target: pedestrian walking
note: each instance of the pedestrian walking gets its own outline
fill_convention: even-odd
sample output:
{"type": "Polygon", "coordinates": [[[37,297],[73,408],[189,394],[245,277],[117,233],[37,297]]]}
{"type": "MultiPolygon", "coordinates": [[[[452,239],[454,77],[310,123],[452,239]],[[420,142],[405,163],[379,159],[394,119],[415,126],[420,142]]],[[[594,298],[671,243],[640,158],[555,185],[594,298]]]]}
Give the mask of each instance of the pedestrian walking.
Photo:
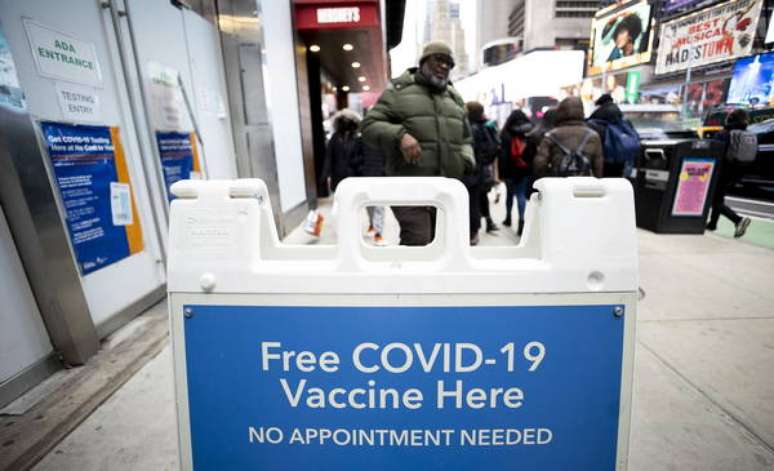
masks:
{"type": "Polygon", "coordinates": [[[603,177],[603,158],[601,141],[598,134],[584,122],[583,104],[579,97],[568,97],[561,101],[557,109],[555,128],[547,133],[538,147],[534,162],[534,171],[537,177],[548,176],[590,176],[603,177]]]}
{"type": "Polygon", "coordinates": [[[716,231],[720,215],[727,217],[735,226],[734,238],[740,238],[745,234],[751,222],[750,218],[740,216],[731,208],[725,204],[725,197],[728,190],[735,180],[739,164],[754,161],[757,154],[757,137],[746,129],[750,121],[748,113],[742,109],[736,109],[728,115],[723,129],[716,134],[714,138],[725,143],[723,157],[717,164],[718,180],[713,198],[710,217],[707,229],[711,231],[716,231]]]}
{"type": "Polygon", "coordinates": [[[346,109],[338,112],[334,117],[334,132],[328,142],[321,177],[322,185],[331,191],[335,190],[341,180],[354,175],[352,162],[357,152],[362,152],[358,128],[361,118],[356,112],[346,109]]]}
{"type": "MultiPolygon", "coordinates": [[[[383,153],[378,149],[365,143],[360,139],[361,150],[355,153],[355,157],[353,165],[355,176],[366,177],[381,177],[385,176],[385,163],[383,153]]],[[[369,220],[369,226],[367,230],[367,236],[372,239],[375,245],[381,246],[385,245],[384,234],[385,207],[381,206],[367,206],[366,209],[369,220]]]]}
{"type": "MultiPolygon", "coordinates": [[[[439,176],[460,179],[467,173],[473,173],[475,166],[471,129],[465,117],[464,103],[458,92],[449,83],[449,74],[454,65],[453,55],[450,47],[442,42],[431,42],[424,46],[418,68],[411,68],[392,81],[366,116],[361,127],[365,143],[381,150],[385,158],[385,172],[387,176],[439,176]]],[[[429,244],[435,237],[436,208],[424,206],[393,206],[392,210],[400,226],[400,244],[416,246],[429,244]]]]}
{"type": "Polygon", "coordinates": [[[476,164],[475,173],[464,176],[462,180],[468,190],[469,198],[470,240],[471,245],[477,245],[479,240],[479,231],[481,227],[481,217],[486,218],[486,228],[487,232],[498,230],[491,217],[489,206],[488,193],[494,183],[494,163],[497,157],[499,146],[495,128],[486,120],[483,106],[478,102],[468,102],[465,106],[473,137],[473,147],[476,164]]]}
{"type": "Polygon", "coordinates": [[[524,220],[528,191],[531,184],[532,169],[535,152],[535,141],[528,138],[528,134],[533,130],[533,125],[524,112],[517,109],[510,113],[501,133],[501,152],[498,162],[499,175],[506,185],[506,215],[502,225],[511,228],[512,218],[513,202],[516,198],[519,218],[517,234],[521,235],[524,227],[524,220]]]}
{"type": "Polygon", "coordinates": [[[604,161],[603,176],[608,177],[625,177],[629,176],[641,151],[641,145],[639,136],[631,123],[625,119],[621,110],[615,103],[610,94],[604,94],[594,103],[598,106],[586,122],[599,134],[602,141],[604,161]]]}

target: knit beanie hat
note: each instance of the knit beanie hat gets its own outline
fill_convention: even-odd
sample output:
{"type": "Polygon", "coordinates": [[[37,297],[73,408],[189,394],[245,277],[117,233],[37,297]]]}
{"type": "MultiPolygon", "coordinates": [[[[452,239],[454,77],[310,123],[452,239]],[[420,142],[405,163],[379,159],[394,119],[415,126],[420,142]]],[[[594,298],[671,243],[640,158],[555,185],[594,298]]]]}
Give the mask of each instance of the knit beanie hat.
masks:
{"type": "Polygon", "coordinates": [[[419,61],[420,64],[429,57],[436,54],[439,54],[447,56],[453,60],[453,56],[451,48],[445,43],[440,41],[433,41],[424,45],[423,49],[422,54],[419,61]]]}

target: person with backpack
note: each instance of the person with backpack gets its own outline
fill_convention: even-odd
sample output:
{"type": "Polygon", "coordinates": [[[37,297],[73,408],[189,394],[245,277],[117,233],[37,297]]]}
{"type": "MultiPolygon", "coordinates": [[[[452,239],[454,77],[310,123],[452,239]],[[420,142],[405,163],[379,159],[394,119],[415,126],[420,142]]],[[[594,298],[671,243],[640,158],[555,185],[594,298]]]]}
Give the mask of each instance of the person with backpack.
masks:
{"type": "Polygon", "coordinates": [[[639,136],[631,123],[623,117],[623,113],[613,100],[610,94],[604,94],[595,102],[597,108],[586,121],[599,135],[602,141],[604,161],[603,176],[608,177],[625,177],[629,176],[641,151],[641,145],[639,136]]]}
{"type": "Polygon", "coordinates": [[[714,138],[726,144],[723,157],[717,164],[718,179],[713,198],[709,222],[707,226],[708,230],[715,231],[721,214],[727,217],[735,226],[734,238],[740,238],[745,234],[751,222],[751,218],[739,216],[735,211],[725,204],[725,197],[728,189],[734,181],[739,164],[751,163],[755,160],[758,148],[757,136],[747,130],[749,119],[748,113],[742,109],[735,109],[728,116],[723,130],[717,133],[714,138]]]}
{"type": "Polygon", "coordinates": [[[555,128],[546,133],[538,148],[533,167],[537,177],[550,176],[564,177],[569,176],[588,176],[603,177],[603,164],[602,145],[599,135],[584,122],[583,104],[579,97],[568,97],[561,101],[557,109],[556,116],[555,128]]]}
{"type": "Polygon", "coordinates": [[[513,224],[511,218],[514,197],[517,201],[517,207],[519,216],[518,235],[522,234],[524,226],[524,219],[526,204],[526,197],[530,186],[532,174],[532,162],[536,150],[535,142],[527,137],[529,132],[533,130],[533,126],[529,119],[523,111],[518,109],[511,112],[503,128],[500,136],[501,146],[501,151],[498,163],[499,175],[506,185],[506,216],[503,222],[504,226],[509,227],[513,224]]]}
{"type": "Polygon", "coordinates": [[[489,206],[488,193],[495,181],[494,168],[494,163],[498,155],[499,143],[497,139],[497,131],[485,116],[483,106],[478,102],[468,102],[465,106],[473,137],[473,147],[476,164],[476,169],[474,173],[463,177],[463,181],[469,193],[470,221],[470,237],[471,245],[478,245],[478,233],[481,227],[481,217],[486,218],[486,232],[492,232],[498,230],[492,219],[489,206]]]}

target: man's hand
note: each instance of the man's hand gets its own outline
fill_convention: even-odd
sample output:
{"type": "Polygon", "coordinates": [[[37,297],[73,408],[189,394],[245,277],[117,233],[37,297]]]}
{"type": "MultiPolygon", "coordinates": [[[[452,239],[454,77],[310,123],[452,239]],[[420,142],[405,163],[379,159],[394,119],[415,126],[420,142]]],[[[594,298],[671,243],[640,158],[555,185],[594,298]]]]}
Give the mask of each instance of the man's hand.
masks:
{"type": "Polygon", "coordinates": [[[419,160],[421,156],[421,148],[419,143],[414,137],[407,133],[402,136],[400,143],[400,149],[402,153],[404,158],[408,163],[412,164],[416,164],[419,160]]]}

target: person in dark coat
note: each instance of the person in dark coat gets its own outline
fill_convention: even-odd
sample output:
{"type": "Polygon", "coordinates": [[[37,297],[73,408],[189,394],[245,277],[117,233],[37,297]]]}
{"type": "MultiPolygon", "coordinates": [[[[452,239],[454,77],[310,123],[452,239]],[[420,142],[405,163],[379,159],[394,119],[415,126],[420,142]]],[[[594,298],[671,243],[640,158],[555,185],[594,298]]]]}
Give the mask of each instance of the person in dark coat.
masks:
{"type": "Polygon", "coordinates": [[[361,142],[358,127],[361,120],[359,115],[353,111],[345,109],[340,111],[335,115],[333,124],[334,132],[327,145],[325,158],[322,171],[321,180],[323,186],[327,186],[334,192],[341,180],[355,174],[352,164],[353,159],[356,153],[361,151],[361,142]]]}
{"type": "Polygon", "coordinates": [[[590,168],[592,175],[601,178],[603,174],[603,160],[601,138],[584,121],[584,114],[582,100],[577,97],[566,97],[558,106],[556,116],[556,127],[547,133],[540,144],[534,160],[534,171],[537,177],[548,176],[560,176],[559,170],[566,157],[559,144],[572,151],[579,151],[589,160],[590,168]]]}
{"type": "Polygon", "coordinates": [[[486,119],[483,106],[478,102],[468,102],[465,106],[473,137],[473,147],[476,163],[475,172],[470,175],[463,176],[462,180],[468,190],[469,198],[470,241],[472,245],[477,245],[479,240],[478,233],[481,227],[481,218],[486,217],[486,228],[487,232],[498,230],[491,217],[488,197],[488,193],[494,183],[494,171],[493,164],[497,157],[498,146],[496,129],[486,119]]]}
{"type": "MultiPolygon", "coordinates": [[[[614,101],[611,95],[606,93],[599,97],[595,103],[597,107],[588,118],[587,123],[590,126],[596,131],[603,141],[608,124],[616,123],[625,119],[621,110],[614,101]]],[[[624,175],[624,163],[609,162],[609,156],[604,160],[603,175],[607,177],[620,177],[624,175]]]]}
{"type": "Polygon", "coordinates": [[[737,169],[735,163],[727,158],[731,130],[746,130],[749,122],[749,115],[744,109],[736,109],[729,114],[723,129],[716,134],[713,138],[724,143],[725,147],[723,154],[724,158],[720,159],[717,164],[718,180],[713,198],[709,222],[706,228],[711,231],[716,230],[720,215],[726,216],[735,226],[735,238],[743,237],[751,222],[750,218],[739,216],[735,211],[725,204],[725,197],[728,189],[736,178],[737,169]]]}
{"type": "Polygon", "coordinates": [[[519,219],[518,234],[522,233],[524,225],[524,217],[526,206],[526,196],[528,192],[532,174],[532,166],[535,153],[535,141],[528,138],[528,134],[533,130],[533,125],[524,112],[518,109],[510,113],[502,130],[500,139],[501,143],[501,152],[498,162],[498,169],[500,178],[506,184],[506,216],[502,224],[509,228],[512,224],[513,199],[517,199],[519,219]]]}

